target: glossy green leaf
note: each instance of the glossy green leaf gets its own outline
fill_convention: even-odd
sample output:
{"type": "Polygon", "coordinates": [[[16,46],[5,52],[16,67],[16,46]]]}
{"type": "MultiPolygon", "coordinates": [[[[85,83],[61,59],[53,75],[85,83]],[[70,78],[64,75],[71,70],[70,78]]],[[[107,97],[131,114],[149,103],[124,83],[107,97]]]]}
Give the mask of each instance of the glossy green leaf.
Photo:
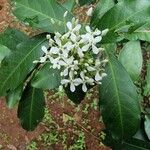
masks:
{"type": "MultiPolygon", "coordinates": [[[[109,131],[105,131],[106,135],[106,137],[104,143],[106,145],[110,147],[114,150],[149,150],[150,146],[149,140],[148,142],[145,138],[143,139],[135,137],[129,138],[127,140],[119,141],[115,141],[112,137],[109,131]]],[[[140,133],[137,134],[142,134],[140,130],[140,133]]]]}
{"type": "Polygon", "coordinates": [[[110,130],[112,135],[114,139],[119,140],[130,138],[132,136],[136,133],[140,123],[140,113],[139,100],[137,92],[135,87],[130,77],[124,68],[114,56],[107,53],[107,54],[109,61],[107,67],[106,65],[106,70],[107,76],[102,80],[102,84],[100,87],[100,110],[102,113],[103,120],[105,124],[107,130],[110,130]]]}
{"type": "MultiPolygon", "coordinates": [[[[6,46],[0,44],[0,64],[1,64],[1,62],[5,57],[9,55],[11,51],[10,52],[10,48],[9,50],[6,46]]],[[[1,65],[0,65],[0,66],[1,66],[1,65]]]]}
{"type": "Polygon", "coordinates": [[[134,25],[141,23],[146,22],[149,20],[150,20],[150,1],[148,0],[126,0],[116,4],[115,6],[105,13],[101,19],[95,18],[96,22],[95,20],[93,24],[92,22],[92,26],[94,26],[102,30],[107,28],[109,29],[109,33],[107,35],[103,40],[103,43],[107,43],[116,41],[116,38],[118,34],[115,31],[123,26],[131,24],[135,24],[134,25]]]}
{"type": "Polygon", "coordinates": [[[6,31],[5,29],[5,32],[1,33],[0,36],[0,44],[5,46],[11,50],[11,51],[15,51],[17,46],[19,43],[27,41],[29,39],[27,35],[22,32],[19,31],[15,29],[10,29],[9,27],[6,31]]]}
{"type": "Polygon", "coordinates": [[[142,51],[141,49],[140,42],[138,41],[131,41],[127,43],[126,43],[122,50],[121,51],[119,55],[119,60],[121,63],[125,68],[133,80],[136,81],[139,77],[141,73],[143,61],[142,51]]]}
{"type": "Polygon", "coordinates": [[[131,33],[128,33],[125,35],[126,39],[133,40],[140,40],[150,42],[150,21],[149,21],[143,25],[139,28],[137,28],[134,32],[130,34],[131,33]]]}
{"type": "Polygon", "coordinates": [[[21,98],[21,97],[23,90],[23,86],[21,83],[21,85],[17,87],[14,91],[9,92],[6,98],[6,100],[8,108],[12,108],[18,103],[21,98]]]}
{"type": "Polygon", "coordinates": [[[150,31],[148,30],[138,30],[140,31],[136,31],[132,34],[128,34],[126,37],[127,39],[132,40],[140,40],[150,42],[150,31]]]}
{"type": "Polygon", "coordinates": [[[150,94],[150,62],[148,62],[147,67],[147,74],[145,80],[146,83],[144,87],[144,94],[145,96],[149,96],[150,94]]]}
{"type": "Polygon", "coordinates": [[[120,149],[123,150],[149,150],[150,149],[150,145],[149,142],[145,141],[142,141],[138,139],[133,139],[131,140],[129,142],[129,140],[122,143],[120,149]]]}
{"type": "Polygon", "coordinates": [[[56,69],[50,68],[50,64],[48,63],[44,65],[35,75],[31,82],[31,85],[36,88],[40,88],[45,90],[46,89],[51,89],[58,88],[60,84],[60,71],[56,69]]]}
{"type": "Polygon", "coordinates": [[[92,25],[95,25],[97,21],[97,20],[101,19],[103,15],[115,5],[114,0],[100,0],[97,5],[93,13],[91,20],[92,25]]]}
{"type": "Polygon", "coordinates": [[[76,3],[75,0],[67,0],[63,3],[63,7],[65,7],[70,13],[72,11],[76,3]]]}
{"type": "Polygon", "coordinates": [[[20,120],[21,124],[24,129],[29,131],[33,131],[35,128],[43,118],[44,117],[44,113],[45,101],[43,91],[38,89],[33,88],[29,86],[28,85],[23,93],[22,97],[19,103],[18,110],[18,116],[20,120]]]}
{"type": "Polygon", "coordinates": [[[11,53],[11,55],[2,61],[0,71],[0,95],[3,96],[7,95],[7,92],[11,91],[15,89],[23,82],[26,77],[35,66],[37,64],[33,64],[33,61],[39,59],[39,58],[43,53],[41,50],[41,45],[45,44],[45,37],[41,37],[39,36],[35,38],[33,38],[31,39],[18,45],[15,51],[11,53]]]}
{"type": "Polygon", "coordinates": [[[66,21],[71,19],[72,17],[71,13],[68,12],[68,14],[65,19],[63,16],[63,14],[68,10],[54,0],[13,0],[14,4],[14,10],[13,12],[16,17],[27,24],[28,24],[33,27],[41,29],[44,31],[51,32],[51,33],[58,32],[64,32],[66,29],[66,21]]]}
{"type": "Polygon", "coordinates": [[[145,122],[144,120],[145,131],[149,140],[150,140],[150,116],[149,115],[145,115],[145,122]]]}

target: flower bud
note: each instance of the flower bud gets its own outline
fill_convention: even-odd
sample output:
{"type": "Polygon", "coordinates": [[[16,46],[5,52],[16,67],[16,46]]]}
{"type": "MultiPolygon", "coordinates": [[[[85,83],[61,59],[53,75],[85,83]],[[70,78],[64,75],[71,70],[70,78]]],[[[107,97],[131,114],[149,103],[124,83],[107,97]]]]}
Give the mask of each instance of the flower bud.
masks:
{"type": "Polygon", "coordinates": [[[108,33],[109,29],[105,29],[104,31],[103,29],[101,36],[104,36],[108,33]]]}
{"type": "Polygon", "coordinates": [[[92,16],[93,10],[92,6],[91,8],[89,8],[87,12],[86,11],[87,16],[92,16]]]}
{"type": "Polygon", "coordinates": [[[64,16],[64,18],[67,16],[68,12],[69,11],[66,11],[63,16],[64,16]]]}

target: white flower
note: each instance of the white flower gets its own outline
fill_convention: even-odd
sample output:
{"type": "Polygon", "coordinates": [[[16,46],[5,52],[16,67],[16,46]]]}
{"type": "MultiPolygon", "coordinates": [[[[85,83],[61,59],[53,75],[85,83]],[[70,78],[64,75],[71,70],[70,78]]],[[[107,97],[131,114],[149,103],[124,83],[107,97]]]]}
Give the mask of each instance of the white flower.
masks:
{"type": "Polygon", "coordinates": [[[73,72],[70,72],[69,75],[69,79],[65,79],[61,80],[61,84],[67,86],[69,83],[70,85],[70,91],[73,92],[75,91],[75,86],[78,86],[80,84],[81,80],[82,79],[78,78],[74,79],[73,76],[73,72]]]}
{"type": "Polygon", "coordinates": [[[58,54],[60,50],[59,49],[58,47],[51,47],[50,52],[50,53],[54,54],[58,54]]]}
{"type": "Polygon", "coordinates": [[[90,27],[91,26],[86,26],[86,29],[87,33],[81,36],[82,38],[82,42],[83,40],[86,44],[86,45],[82,47],[82,51],[86,51],[90,50],[90,46],[91,47],[94,54],[98,54],[100,51],[99,47],[98,49],[96,45],[98,43],[102,40],[102,37],[99,35],[101,34],[100,30],[97,29],[93,32],[90,27]]]}
{"type": "Polygon", "coordinates": [[[89,16],[92,16],[93,10],[93,8],[91,6],[86,13],[88,17],[89,16]]]}
{"type": "Polygon", "coordinates": [[[64,71],[62,73],[63,76],[67,76],[70,68],[74,67],[74,58],[72,55],[71,57],[65,60],[60,60],[59,65],[60,63],[60,65],[65,67],[64,71]]]}
{"type": "Polygon", "coordinates": [[[42,46],[42,48],[41,48],[45,55],[46,56],[40,57],[40,61],[38,62],[43,63],[46,61],[47,57],[47,56],[49,52],[46,47],[47,46],[42,46]]]}
{"type": "Polygon", "coordinates": [[[81,85],[82,83],[82,89],[84,92],[88,92],[86,91],[88,90],[86,84],[93,85],[94,83],[94,82],[93,78],[90,78],[86,76],[85,75],[83,71],[80,73],[80,76],[82,80],[81,85]]]}
{"type": "MultiPolygon", "coordinates": [[[[105,59],[103,54],[104,48],[99,47],[98,43],[102,40],[102,38],[108,31],[107,29],[102,31],[98,30],[99,29],[92,30],[89,25],[85,27],[85,32],[87,33],[81,34],[81,25],[79,24],[79,20],[73,18],[71,22],[67,22],[66,26],[67,26],[68,31],[66,33],[62,34],[58,32],[55,33],[54,37],[49,34],[46,37],[49,42],[49,47],[43,46],[42,45],[42,50],[45,54],[41,57],[40,57],[39,61],[34,61],[34,63],[44,63],[48,61],[52,64],[52,68],[56,69],[56,68],[60,70],[61,80],[61,85],[66,86],[70,86],[70,92],[74,92],[77,86],[81,85],[82,87],[82,91],[86,92],[87,91],[89,86],[92,86],[96,84],[101,84],[101,80],[107,75],[104,71],[105,71],[105,67],[108,60],[106,57],[105,59]]],[[[89,9],[88,15],[92,14],[92,9],[93,8],[89,9]]],[[[67,13],[66,11],[63,16],[66,17],[67,13]]]]}
{"type": "Polygon", "coordinates": [[[64,33],[63,38],[69,38],[67,37],[71,36],[71,38],[74,42],[74,38],[76,38],[76,34],[74,33],[78,33],[81,27],[81,24],[76,23],[78,22],[71,23],[73,22],[67,22],[67,24],[66,24],[68,29],[70,30],[65,34],[64,33]]]}
{"type": "Polygon", "coordinates": [[[51,59],[51,63],[53,64],[53,69],[57,69],[55,68],[60,69],[61,67],[60,62],[60,58],[58,57],[59,58],[51,59]]]}
{"type": "Polygon", "coordinates": [[[101,79],[107,75],[106,73],[100,73],[105,70],[101,68],[103,67],[101,67],[104,62],[106,62],[106,60],[102,61],[102,62],[98,59],[96,59],[95,64],[95,66],[87,66],[87,70],[91,72],[95,71],[96,72],[95,75],[95,81],[99,82],[99,81],[103,80],[101,79]]]}

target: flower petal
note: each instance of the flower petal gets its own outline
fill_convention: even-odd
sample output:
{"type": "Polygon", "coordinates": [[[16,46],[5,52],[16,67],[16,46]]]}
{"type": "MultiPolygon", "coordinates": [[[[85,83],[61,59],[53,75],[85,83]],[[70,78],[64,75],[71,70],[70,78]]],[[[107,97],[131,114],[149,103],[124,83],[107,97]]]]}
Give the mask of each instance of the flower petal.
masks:
{"type": "Polygon", "coordinates": [[[63,75],[66,76],[68,75],[68,68],[67,68],[63,71],[63,75]]]}
{"type": "Polygon", "coordinates": [[[81,71],[80,75],[83,81],[85,78],[85,76],[83,71],[81,71]]]}
{"type": "Polygon", "coordinates": [[[82,88],[83,92],[87,92],[87,88],[85,82],[82,86],[82,88]]]}
{"type": "Polygon", "coordinates": [[[41,48],[44,53],[47,54],[48,52],[47,48],[45,47],[47,46],[42,46],[42,48],[41,48]]]}
{"type": "Polygon", "coordinates": [[[62,79],[61,82],[61,84],[67,84],[71,81],[67,79],[66,79],[62,79]]]}
{"type": "Polygon", "coordinates": [[[87,32],[91,33],[92,32],[90,26],[86,26],[85,28],[87,32]]]}
{"type": "Polygon", "coordinates": [[[99,49],[94,45],[92,45],[92,50],[94,54],[98,54],[99,53],[99,49]]]}
{"type": "Polygon", "coordinates": [[[75,34],[72,33],[70,37],[70,39],[74,42],[76,42],[77,38],[75,34]]]}
{"type": "Polygon", "coordinates": [[[84,57],[84,53],[83,53],[81,48],[78,48],[77,51],[80,58],[84,57]]]}
{"type": "Polygon", "coordinates": [[[59,49],[56,47],[52,47],[50,50],[51,53],[54,54],[58,54],[59,53],[59,49]]]}
{"type": "Polygon", "coordinates": [[[61,66],[67,66],[66,62],[65,62],[62,60],[60,60],[59,63],[61,66]]]}
{"type": "Polygon", "coordinates": [[[82,51],[86,51],[89,50],[90,46],[90,44],[86,44],[88,45],[84,45],[82,48],[82,51]]]}
{"type": "Polygon", "coordinates": [[[82,83],[83,83],[82,79],[81,78],[78,78],[74,79],[74,84],[77,86],[82,83]]]}
{"type": "Polygon", "coordinates": [[[56,43],[58,46],[62,46],[61,41],[59,37],[55,36],[54,38],[56,43]]]}
{"type": "Polygon", "coordinates": [[[102,37],[100,36],[98,36],[94,38],[94,42],[95,44],[101,41],[102,39],[102,37]]]}
{"type": "Polygon", "coordinates": [[[97,36],[101,34],[101,31],[97,29],[93,32],[94,33],[92,34],[97,36]]]}
{"type": "Polygon", "coordinates": [[[40,63],[44,63],[46,61],[47,57],[43,56],[45,57],[40,57],[40,63]]]}
{"type": "Polygon", "coordinates": [[[97,81],[101,81],[102,79],[102,78],[99,73],[98,71],[95,76],[95,80],[97,81]]]}
{"type": "Polygon", "coordinates": [[[81,24],[77,24],[75,28],[72,30],[75,31],[75,32],[80,30],[81,26],[81,24]]]}
{"type": "Polygon", "coordinates": [[[68,29],[71,30],[72,30],[72,23],[71,22],[67,22],[67,24],[66,24],[68,29]]]}
{"type": "Polygon", "coordinates": [[[106,73],[102,73],[101,76],[102,78],[107,76],[107,74],[106,73]]]}
{"type": "Polygon", "coordinates": [[[72,81],[70,84],[70,91],[73,92],[75,91],[75,86],[72,81]]]}
{"type": "Polygon", "coordinates": [[[95,71],[96,69],[93,67],[89,66],[88,65],[87,70],[91,72],[91,71],[95,71]]]}

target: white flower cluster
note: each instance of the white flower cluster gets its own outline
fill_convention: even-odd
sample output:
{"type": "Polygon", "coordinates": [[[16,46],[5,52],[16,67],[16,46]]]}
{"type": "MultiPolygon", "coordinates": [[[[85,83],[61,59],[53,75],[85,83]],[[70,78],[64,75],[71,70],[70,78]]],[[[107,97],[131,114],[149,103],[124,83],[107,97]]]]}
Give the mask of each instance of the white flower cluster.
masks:
{"type": "Polygon", "coordinates": [[[82,89],[85,93],[88,89],[87,86],[90,85],[92,86],[96,84],[101,84],[101,82],[102,78],[106,76],[105,70],[105,66],[108,61],[104,56],[103,53],[104,49],[97,46],[97,44],[101,41],[103,36],[108,32],[108,29],[101,31],[97,29],[93,31],[92,30],[89,25],[85,27],[86,33],[84,34],[81,33],[81,28],[82,28],[81,24],[79,24],[77,19],[73,18],[71,22],[67,22],[67,24],[68,32],[62,35],[61,34],[57,32],[53,38],[49,35],[47,35],[47,39],[49,40],[49,48],[42,46],[42,51],[46,54],[42,57],[40,57],[40,63],[44,63],[46,61],[50,61],[52,65],[51,67],[55,69],[57,69],[56,68],[61,70],[61,85],[66,86],[70,85],[70,89],[73,93],[75,90],[76,86],[82,85],[82,89]]]}

